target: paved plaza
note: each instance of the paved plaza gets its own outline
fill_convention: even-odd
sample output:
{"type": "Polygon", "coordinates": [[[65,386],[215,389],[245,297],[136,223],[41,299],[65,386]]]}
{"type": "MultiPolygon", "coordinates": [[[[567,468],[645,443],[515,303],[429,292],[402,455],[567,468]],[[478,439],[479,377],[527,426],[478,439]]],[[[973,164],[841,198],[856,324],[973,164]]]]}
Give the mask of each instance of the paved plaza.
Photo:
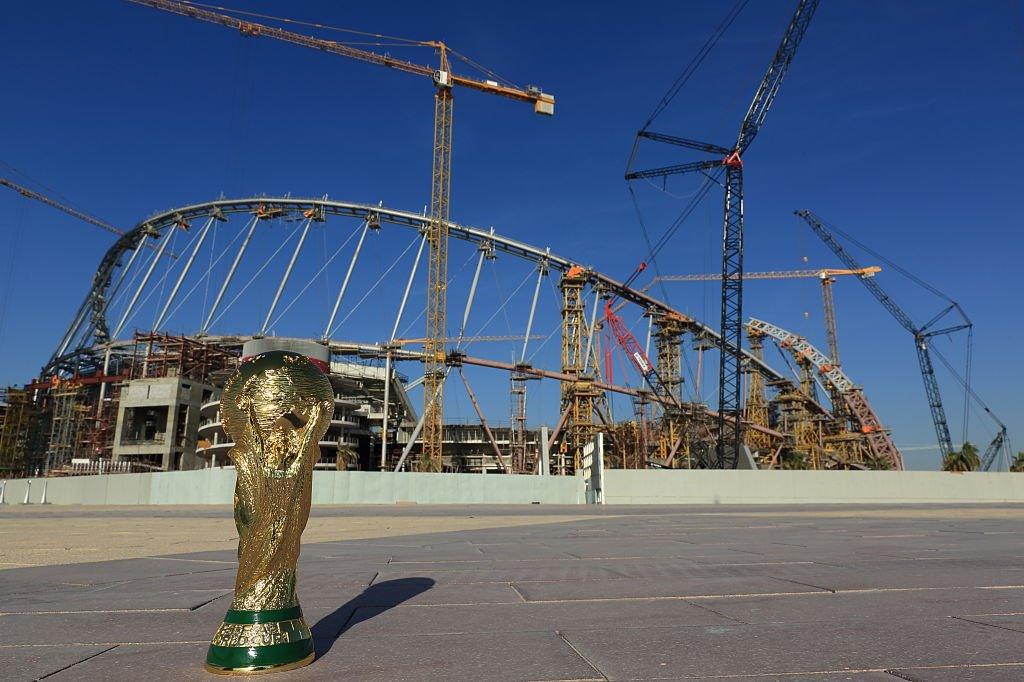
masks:
{"type": "MultiPolygon", "coordinates": [[[[641,679],[846,680],[1022,680],[1024,670],[1024,507],[390,507],[315,507],[299,566],[301,602],[315,637],[318,659],[307,668],[274,676],[278,680],[627,680],[641,679]]],[[[207,644],[228,607],[235,561],[230,547],[189,551],[212,540],[187,534],[220,533],[215,542],[231,545],[229,508],[9,508],[0,510],[5,565],[46,564],[0,569],[0,680],[212,680],[201,668],[207,644]],[[96,557],[132,556],[115,560],[69,563],[51,560],[61,545],[80,546],[71,529],[89,527],[96,557]],[[141,542],[131,533],[153,533],[157,544],[141,542]],[[136,543],[134,553],[117,552],[121,541],[136,543]]]]}

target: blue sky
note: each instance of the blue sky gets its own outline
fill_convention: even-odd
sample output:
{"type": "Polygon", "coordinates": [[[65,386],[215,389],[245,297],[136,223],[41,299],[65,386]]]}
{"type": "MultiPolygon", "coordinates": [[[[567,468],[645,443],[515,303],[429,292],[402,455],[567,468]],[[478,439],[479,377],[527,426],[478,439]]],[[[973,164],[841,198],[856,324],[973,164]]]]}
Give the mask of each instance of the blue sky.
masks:
{"type": "MultiPolygon", "coordinates": [[[[825,0],[816,15],[766,125],[746,156],[747,270],[837,266],[836,261],[791,211],[808,207],[959,300],[976,324],[974,386],[1019,440],[1024,427],[1020,341],[1020,155],[1019,122],[1024,111],[1020,2],[861,2],[825,0]]],[[[217,197],[261,194],[323,195],[419,211],[428,200],[432,109],[431,86],[422,79],[234,32],[122,2],[14,3],[0,28],[6,59],[0,78],[5,105],[0,113],[0,174],[18,180],[12,167],[116,225],[130,226],[157,210],[217,197]]],[[[471,92],[457,93],[452,218],[534,243],[623,278],[644,256],[643,242],[622,175],[636,131],[674,77],[733,3],[450,3],[444,13],[424,4],[237,1],[236,7],[405,37],[442,40],[515,82],[538,84],[558,98],[555,118],[534,117],[527,106],[471,92]]],[[[6,246],[0,257],[0,383],[21,383],[33,376],[63,331],[109,241],[107,234],[6,191],[0,198],[0,233],[6,246]]],[[[793,9],[793,1],[752,2],[653,129],[729,145],[793,9]]],[[[910,448],[935,442],[910,339],[855,281],[836,285],[844,367],[865,390],[899,445],[910,448]]],[[[745,311],[802,333],[823,347],[819,290],[813,281],[749,284],[745,311]]],[[[704,272],[718,269],[721,195],[713,192],[658,258],[662,272],[704,272]]],[[[636,185],[641,207],[655,237],[697,186],[684,178],[661,186],[636,185]]],[[[671,303],[717,326],[717,285],[677,284],[668,289],[671,303]]],[[[940,304],[888,270],[878,280],[921,322],[940,304]]],[[[961,431],[962,392],[940,372],[956,441],[961,431]]],[[[502,381],[476,388],[499,414],[507,414],[507,389],[502,381]]],[[[353,321],[352,336],[376,340],[385,336],[370,317],[353,321]]],[[[640,149],[640,165],[662,163],[669,151],[650,145],[640,149]]],[[[991,425],[976,417],[969,438],[985,444],[992,434],[991,425]]],[[[933,452],[908,449],[916,467],[933,465],[933,452]]],[[[530,407],[536,420],[558,400],[549,395],[530,407]]],[[[950,359],[962,357],[964,344],[939,342],[950,359]]],[[[393,51],[415,61],[431,62],[430,51],[393,51]]],[[[511,287],[527,272],[511,266],[502,276],[511,287]]],[[[465,399],[451,406],[452,416],[470,418],[465,399]]],[[[238,313],[261,319],[262,309],[238,313]]]]}

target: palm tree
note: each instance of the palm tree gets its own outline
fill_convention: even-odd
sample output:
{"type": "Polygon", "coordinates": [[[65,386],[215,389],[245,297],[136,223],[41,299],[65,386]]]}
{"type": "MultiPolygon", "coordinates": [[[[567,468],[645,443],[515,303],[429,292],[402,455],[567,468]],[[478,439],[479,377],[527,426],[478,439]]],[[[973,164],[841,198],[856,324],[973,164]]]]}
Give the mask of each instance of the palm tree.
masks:
{"type": "Polygon", "coordinates": [[[942,466],[944,471],[953,472],[965,472],[974,471],[978,469],[980,465],[980,457],[977,449],[971,442],[965,442],[960,450],[951,452],[944,458],[942,466]]]}
{"type": "Polygon", "coordinates": [[[1012,472],[1024,472],[1024,451],[1022,451],[1017,453],[1017,454],[1009,469],[1012,472]]]}

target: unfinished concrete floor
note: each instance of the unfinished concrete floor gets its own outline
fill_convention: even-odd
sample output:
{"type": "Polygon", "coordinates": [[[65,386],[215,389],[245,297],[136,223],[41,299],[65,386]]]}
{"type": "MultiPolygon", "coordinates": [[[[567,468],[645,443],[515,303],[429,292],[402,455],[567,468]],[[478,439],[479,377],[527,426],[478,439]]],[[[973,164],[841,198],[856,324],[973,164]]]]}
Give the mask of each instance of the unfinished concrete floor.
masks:
{"type": "MultiPolygon", "coordinates": [[[[317,644],[318,660],[303,670],[275,675],[274,680],[581,680],[684,679],[883,680],[1024,680],[1024,507],[730,507],[411,507],[316,508],[300,563],[300,596],[317,644]]],[[[0,510],[1,543],[15,542],[20,552],[66,546],[69,529],[85,529],[98,560],[129,537],[139,547],[126,560],[0,569],[0,680],[213,680],[201,667],[207,644],[225,612],[235,570],[231,547],[185,552],[205,545],[200,533],[220,532],[215,541],[229,545],[233,537],[228,508],[51,508],[0,510]],[[137,537],[151,529],[156,542],[137,537]]]]}

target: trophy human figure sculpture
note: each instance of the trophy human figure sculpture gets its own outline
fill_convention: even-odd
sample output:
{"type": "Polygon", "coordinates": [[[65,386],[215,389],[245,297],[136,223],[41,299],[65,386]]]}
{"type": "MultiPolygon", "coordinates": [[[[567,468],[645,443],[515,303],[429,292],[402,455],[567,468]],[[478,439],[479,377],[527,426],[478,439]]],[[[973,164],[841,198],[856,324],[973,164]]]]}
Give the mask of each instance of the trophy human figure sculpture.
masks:
{"type": "Polygon", "coordinates": [[[238,565],[233,601],[207,652],[206,669],[212,673],[229,674],[259,673],[297,668],[310,663],[315,655],[310,629],[303,617],[296,593],[296,568],[302,534],[310,512],[313,467],[319,457],[318,442],[326,431],[333,411],[333,391],[327,376],[305,356],[286,351],[269,351],[245,361],[226,384],[221,397],[220,410],[225,431],[235,443],[229,454],[237,473],[234,501],[234,517],[239,536],[238,565]]]}

